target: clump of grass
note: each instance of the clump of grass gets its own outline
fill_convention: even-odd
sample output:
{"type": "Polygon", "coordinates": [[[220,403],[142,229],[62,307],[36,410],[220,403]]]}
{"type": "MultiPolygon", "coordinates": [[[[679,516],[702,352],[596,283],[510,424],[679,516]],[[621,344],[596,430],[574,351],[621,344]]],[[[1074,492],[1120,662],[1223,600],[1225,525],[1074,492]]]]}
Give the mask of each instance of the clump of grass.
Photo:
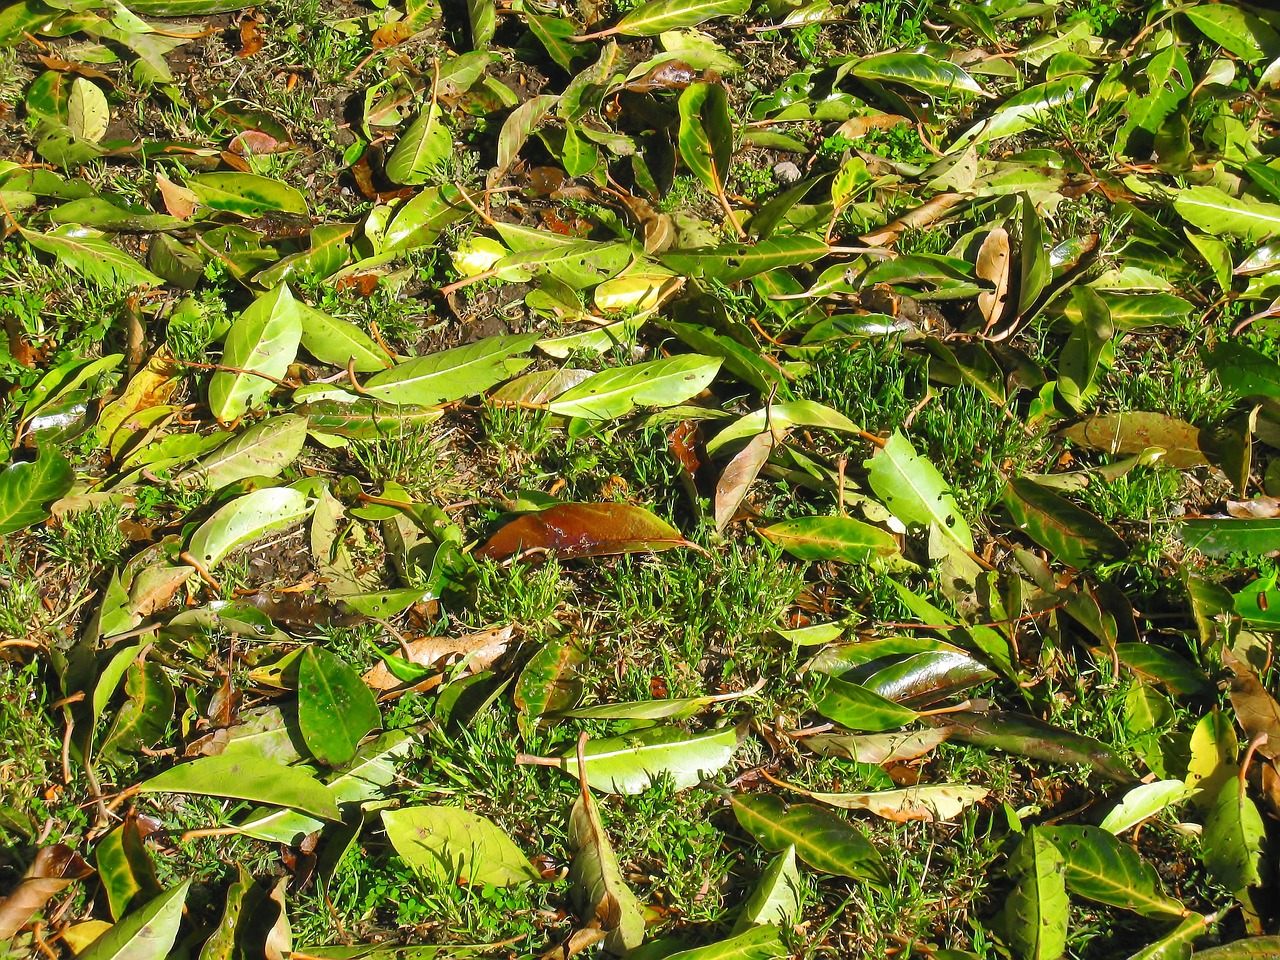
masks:
{"type": "Polygon", "coordinates": [[[128,512],[119,504],[107,504],[68,514],[58,521],[52,521],[40,533],[40,538],[49,555],[64,563],[95,567],[121,562],[129,541],[120,524],[128,512]]]}

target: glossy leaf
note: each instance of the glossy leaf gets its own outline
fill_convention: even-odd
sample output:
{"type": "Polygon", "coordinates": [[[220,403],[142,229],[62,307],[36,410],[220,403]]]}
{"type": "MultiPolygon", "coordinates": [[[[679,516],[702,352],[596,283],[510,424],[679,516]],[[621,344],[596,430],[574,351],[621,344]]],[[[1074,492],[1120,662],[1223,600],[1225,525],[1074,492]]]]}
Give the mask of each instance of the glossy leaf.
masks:
{"type": "Polygon", "coordinates": [[[665,32],[698,25],[712,18],[730,16],[740,16],[746,13],[750,5],[749,0],[648,0],[631,11],[613,28],[613,32],[634,36],[656,36],[665,32]]]}
{"type": "Polygon", "coordinates": [[[821,428],[846,433],[855,434],[860,432],[860,428],[838,411],[817,402],[806,400],[797,400],[772,405],[741,417],[723,429],[707,442],[707,452],[713,455],[730,443],[757,435],[763,431],[770,430],[780,434],[793,427],[821,428]]]}
{"type": "Polygon", "coordinates": [[[1272,553],[1280,541],[1280,519],[1198,519],[1185,521],[1177,526],[1177,532],[1187,547],[1210,557],[1225,557],[1233,554],[1264,555],[1272,553]]]}
{"type": "Polygon", "coordinates": [[[1084,826],[1056,825],[1043,829],[1044,835],[1056,845],[1064,857],[1067,888],[1072,892],[1098,902],[1127,909],[1149,916],[1185,915],[1183,904],[1161,893],[1159,879],[1153,867],[1147,863],[1129,846],[1102,829],[1084,826]]]}
{"type": "Polygon", "coordinates": [[[11,463],[0,472],[0,536],[8,535],[49,518],[48,506],[66,494],[72,487],[75,478],[70,464],[60,452],[42,445],[35,460],[11,463]]]}
{"type": "MultiPolygon", "coordinates": [[[[589,741],[585,756],[588,779],[591,787],[606,793],[637,794],[648,790],[659,777],[668,777],[674,788],[680,791],[713,777],[730,762],[744,734],[744,730],[732,726],[691,736],[677,727],[663,725],[646,728],[624,736],[589,741]]],[[[552,762],[566,772],[577,775],[577,754],[572,751],[552,762]]]]}
{"type": "Polygon", "coordinates": [[[501,528],[474,553],[477,558],[502,559],[525,552],[552,552],[563,559],[637,552],[654,552],[690,544],[674,527],[644,508],[624,503],[569,503],[561,504],[517,518],[501,528]]]}
{"type": "Polygon", "coordinates": [[[1002,499],[1017,527],[1050,552],[1058,560],[1070,566],[1084,568],[1098,561],[1113,560],[1127,555],[1128,547],[1117,533],[1094,515],[1078,507],[1029,478],[1016,478],[1006,486],[1002,499]]]}
{"type": "Polygon", "coordinates": [[[162,893],[114,925],[78,955],[81,960],[164,960],[169,954],[178,934],[184,904],[190,884],[189,880],[162,893]]]}
{"type": "Polygon", "coordinates": [[[772,859],[761,874],[756,886],[744,905],[734,928],[735,933],[760,925],[772,924],[782,928],[790,928],[800,916],[800,906],[803,893],[803,881],[797,865],[796,848],[792,843],[772,859]]]}
{"type": "Polygon", "coordinates": [[[1019,956],[1028,960],[1056,960],[1065,952],[1068,918],[1068,901],[1065,878],[1065,858],[1056,845],[1039,828],[1031,828],[1010,857],[1006,869],[1014,884],[996,921],[1006,940],[1019,956]]]}
{"type": "Polygon", "coordinates": [[[364,384],[363,393],[372,398],[389,403],[428,406],[454,401],[483,392],[523,368],[528,361],[511,359],[517,354],[527,351],[539,337],[537,333],[486,338],[467,345],[408,360],[373,376],[364,384]]]}
{"type": "Polygon", "coordinates": [[[901,727],[919,718],[917,712],[887,699],[859,684],[831,677],[826,683],[821,697],[814,706],[822,715],[851,730],[876,732],[901,727]]]}
{"type": "Polygon", "coordinates": [[[613,419],[630,413],[637,406],[675,406],[701,393],[715,377],[722,363],[721,359],[694,355],[682,355],[603,371],[574,386],[550,402],[546,407],[554,414],[593,420],[613,419]]]}
{"type": "Polygon", "coordinates": [[[1265,834],[1264,824],[1253,800],[1243,792],[1240,777],[1230,777],[1224,781],[1218,795],[1205,820],[1203,839],[1203,858],[1206,869],[1215,880],[1233,893],[1240,894],[1252,885],[1261,882],[1265,834]]]}
{"type": "Polygon", "coordinates": [[[1180,216],[1195,226],[1214,236],[1227,235],[1246,239],[1258,243],[1280,232],[1280,205],[1244,198],[1236,198],[1213,186],[1195,186],[1178,191],[1174,201],[1174,208],[1180,216]]]}
{"type": "Polygon", "coordinates": [[[218,172],[193,176],[187,180],[186,187],[193,192],[200,207],[211,211],[235,213],[247,219],[260,217],[273,211],[303,215],[309,214],[306,199],[300,191],[279,181],[253,174],[237,172],[218,172]]]}
{"type": "Polygon", "coordinates": [[[981,95],[984,90],[969,73],[947,60],[940,60],[923,53],[896,52],[878,54],[856,61],[849,72],[853,76],[872,81],[903,84],[931,98],[954,96],[961,93],[981,95]]]}
{"type": "Polygon", "coordinates": [[[255,300],[232,325],[227,333],[221,363],[226,369],[217,370],[209,382],[209,407],[214,416],[226,424],[261,406],[287,372],[296,355],[302,332],[302,318],[287,285],[282,284],[255,300]]]}
{"type": "Polygon", "coordinates": [[[667,960],[779,960],[791,954],[783,942],[776,927],[771,925],[751,929],[723,941],[667,955],[667,960]]]}
{"type": "Polygon", "coordinates": [[[681,156],[685,164],[707,189],[715,193],[722,192],[728,176],[733,147],[733,131],[725,89],[718,83],[693,83],[680,95],[678,106],[680,119],[678,142],[681,156]]]}
{"type": "Polygon", "coordinates": [[[233,798],[295,809],[329,821],[340,820],[340,814],[333,794],[302,767],[285,765],[248,750],[204,757],[172,767],[139,785],[139,791],[146,793],[163,792],[233,798]]]}
{"type": "Polygon", "coordinates": [[[900,521],[909,527],[934,525],[968,552],[973,550],[973,540],[969,525],[961,513],[958,504],[937,469],[926,459],[918,454],[908,439],[898,431],[867,462],[869,484],[878,497],[900,521]]]}
{"type": "Polygon", "coordinates": [[[286,528],[302,521],[309,515],[314,505],[304,492],[287,487],[258,490],[232,501],[218,510],[193,533],[187,550],[207,568],[212,569],[234,549],[274,531],[286,528]]]}
{"type": "Polygon", "coordinates": [[[659,259],[665,266],[687,277],[713,279],[728,283],[738,282],[778,268],[811,263],[829,254],[829,246],[817,237],[797,235],[771,237],[754,243],[734,243],[702,248],[672,249],[660,255],[659,259]]]}
{"type": "Polygon", "coordinates": [[[886,882],[889,876],[888,869],[877,850],[857,827],[832,812],[813,804],[799,804],[788,807],[780,798],[769,794],[733,796],[733,810],[738,823],[768,851],[781,852],[793,847],[801,860],[820,872],[880,883],[886,882]]]}
{"type": "Polygon", "coordinates": [[[72,223],[43,234],[32,232],[19,228],[22,236],[31,246],[53,257],[81,277],[103,285],[158,286],[163,284],[163,280],[143,267],[133,258],[117,247],[101,239],[85,235],[83,229],[72,223]]]}
{"type": "Polygon", "coordinates": [[[1005,750],[1035,759],[1064,764],[1083,764],[1109,779],[1123,783],[1136,780],[1132,772],[1110,747],[1098,740],[1054,727],[1032,717],[1005,712],[984,713],[948,713],[941,725],[949,731],[951,737],[983,747],[1005,750]]]}
{"type": "Polygon", "coordinates": [[[849,517],[803,517],[760,528],[759,533],[797,558],[804,560],[835,560],[850,563],[866,563],[875,559],[896,556],[899,550],[897,541],[891,534],[864,522],[849,517]]]}
{"type": "Polygon", "coordinates": [[[219,489],[237,481],[251,477],[276,477],[295,460],[301,452],[307,435],[308,418],[294,414],[284,414],[254,425],[210,454],[193,467],[176,478],[177,482],[202,485],[210,489],[219,489]]]}
{"type": "Polygon", "coordinates": [[[298,675],[298,723],[309,750],[319,761],[330,766],[342,765],[354,757],[361,741],[374,729],[381,725],[381,716],[374,695],[355,670],[333,654],[312,644],[305,649],[299,662],[298,675]]]}
{"type": "Polygon", "coordinates": [[[384,348],[378,344],[358,326],[350,321],[337,318],[298,302],[297,306],[302,320],[301,347],[318,360],[344,370],[351,363],[356,372],[364,373],[380,371],[392,366],[393,360],[384,348]]]}

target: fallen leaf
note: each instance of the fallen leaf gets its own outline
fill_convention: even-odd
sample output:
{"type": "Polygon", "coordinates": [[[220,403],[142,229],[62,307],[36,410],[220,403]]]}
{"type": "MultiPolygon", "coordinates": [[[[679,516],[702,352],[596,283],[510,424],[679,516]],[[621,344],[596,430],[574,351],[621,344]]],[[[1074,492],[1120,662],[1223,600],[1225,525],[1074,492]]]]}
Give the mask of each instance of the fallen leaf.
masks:
{"type": "MultiPolygon", "coordinates": [[[[459,637],[425,637],[407,641],[405,648],[396,653],[421,667],[441,665],[466,657],[468,669],[474,673],[488,668],[506,651],[512,636],[512,627],[509,625],[459,637]]],[[[380,662],[364,674],[364,683],[375,691],[389,691],[404,687],[405,683],[394,676],[384,663],[380,662]]]]}
{"type": "Polygon", "coordinates": [[[1008,232],[1002,227],[996,227],[987,235],[978,252],[975,271],[978,277],[991,283],[994,289],[980,292],[977,299],[978,306],[988,329],[997,323],[1004,311],[1009,291],[1010,267],[1010,248],[1008,232]]]}
{"type": "Polygon", "coordinates": [[[1230,699],[1238,720],[1248,739],[1257,744],[1257,752],[1274,761],[1280,754],[1280,705],[1263,685],[1254,671],[1228,648],[1223,648],[1222,655],[1223,662],[1232,672],[1230,699]]]}
{"type": "Polygon", "coordinates": [[[31,864],[13,892],[0,903],[0,941],[7,941],[13,937],[27,924],[34,913],[42,908],[51,898],[74,882],[93,873],[93,868],[66,844],[54,844],[38,850],[31,864]]]}
{"type": "Polygon", "coordinates": [[[498,530],[474,555],[479,559],[505,559],[514,555],[535,552],[552,552],[563,559],[663,550],[691,545],[674,527],[644,508],[624,503],[566,503],[519,517],[498,530]]]}

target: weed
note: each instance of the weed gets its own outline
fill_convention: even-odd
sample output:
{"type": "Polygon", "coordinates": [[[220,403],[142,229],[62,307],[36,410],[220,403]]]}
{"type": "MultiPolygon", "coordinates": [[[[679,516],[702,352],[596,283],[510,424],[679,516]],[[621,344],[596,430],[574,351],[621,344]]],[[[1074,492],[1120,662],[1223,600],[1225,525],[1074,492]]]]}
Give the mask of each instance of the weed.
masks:
{"type": "Polygon", "coordinates": [[[65,563],[91,568],[120,562],[129,540],[120,527],[127,510],[115,503],[67,514],[58,522],[49,524],[40,534],[45,549],[53,557],[65,563]]]}
{"type": "Polygon", "coordinates": [[[475,615],[482,623],[515,623],[527,625],[539,624],[550,619],[571,594],[571,583],[563,576],[560,564],[552,557],[538,564],[527,564],[515,562],[505,566],[490,560],[482,560],[478,566],[479,580],[475,615]]]}
{"type": "Polygon", "coordinates": [[[441,435],[433,426],[401,422],[395,432],[370,439],[353,440],[346,448],[353,461],[361,467],[376,488],[389,481],[399,483],[413,496],[420,497],[432,494],[452,475],[452,455],[445,435],[441,435]]]}

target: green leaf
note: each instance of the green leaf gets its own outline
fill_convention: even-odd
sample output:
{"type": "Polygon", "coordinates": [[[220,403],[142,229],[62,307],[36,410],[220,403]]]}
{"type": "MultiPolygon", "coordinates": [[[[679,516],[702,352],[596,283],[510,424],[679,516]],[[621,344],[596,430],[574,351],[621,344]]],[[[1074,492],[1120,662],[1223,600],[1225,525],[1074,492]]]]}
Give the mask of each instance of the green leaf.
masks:
{"type": "Polygon", "coordinates": [[[298,723],[308,749],[314,757],[329,766],[340,766],[354,757],[361,741],[373,730],[381,725],[381,715],[373,693],[353,668],[330,652],[312,644],[306,648],[299,662],[298,677],[298,723]]]}
{"type": "Polygon", "coordinates": [[[57,258],[58,262],[79,276],[105,286],[116,284],[130,286],[158,286],[163,284],[163,280],[143,267],[128,254],[104,240],[86,235],[84,228],[74,224],[67,224],[43,235],[19,228],[22,237],[34,248],[57,258]]]}
{"type": "MultiPolygon", "coordinates": [[[[393,183],[416,185],[441,176],[453,152],[453,138],[444,120],[438,101],[434,98],[403,134],[387,159],[385,173],[393,183]]],[[[492,19],[492,0],[468,0],[469,7],[488,3],[492,19]]],[[[477,50],[484,45],[477,44],[477,50]]]]}
{"type": "Polygon", "coordinates": [[[1165,895],[1160,890],[1160,882],[1155,870],[1130,847],[1106,831],[1095,827],[1058,825],[1040,830],[1058,847],[1064,858],[1066,886],[1072,892],[1098,902],[1134,911],[1147,916],[1185,915],[1185,910],[1180,902],[1165,895]]]}
{"type": "Polygon", "coordinates": [[[302,322],[301,347],[318,360],[344,370],[351,362],[357,372],[365,373],[381,371],[393,365],[392,357],[358,326],[350,321],[334,317],[298,301],[297,306],[302,322]]]}
{"type": "Polygon", "coordinates": [[[1128,791],[1118,804],[1113,807],[1098,825],[1105,832],[1118,835],[1157,814],[1163,810],[1184,800],[1193,792],[1182,780],[1161,780],[1137,785],[1128,791]]]}
{"type": "Polygon", "coordinates": [[[1014,882],[1014,887],[1006,896],[1005,905],[996,921],[1006,941],[1018,955],[1026,960],[1057,960],[1065,951],[1069,907],[1065,879],[1065,860],[1060,850],[1040,829],[1032,827],[1010,857],[1006,870],[1014,882]]]}
{"type": "Polygon", "coordinates": [[[215,172],[190,177],[185,184],[195,194],[199,205],[213,211],[234,213],[246,218],[258,218],[269,212],[284,212],[305,216],[309,213],[305,197],[300,191],[279,181],[258,175],[238,172],[215,172]]]}
{"type": "Polygon", "coordinates": [[[1179,10],[1210,40],[1247,62],[1254,62],[1264,59],[1280,56],[1280,35],[1272,25],[1254,14],[1225,3],[1199,3],[1179,10]]]}
{"type": "MultiPolygon", "coordinates": [[[[661,725],[647,728],[620,737],[591,740],[586,746],[586,766],[590,787],[607,793],[636,794],[646,792],[660,777],[669,777],[674,789],[681,790],[694,786],[713,776],[729,763],[745,732],[743,728],[731,726],[691,736],[677,726],[661,725]]],[[[550,762],[577,777],[577,753],[572,750],[550,762]]]]}
{"type": "Polygon", "coordinates": [[[1006,486],[1002,499],[1013,518],[1014,524],[1063,563],[1078,568],[1084,568],[1096,561],[1113,560],[1127,555],[1128,547],[1115,531],[1094,515],[1073,504],[1032,480],[1024,477],[1011,480],[1006,486]]]}
{"type": "Polygon", "coordinates": [[[218,448],[193,467],[174,478],[176,482],[197,484],[215,490],[249,477],[276,477],[293,462],[302,451],[307,435],[308,421],[306,417],[293,414],[285,414],[256,424],[218,448]]]}
{"type": "Polygon", "coordinates": [[[681,157],[688,168],[712,193],[722,193],[728,175],[733,151],[733,128],[728,106],[727,95],[722,84],[697,82],[685,89],[678,101],[679,120],[678,143],[681,157]]]}
{"type": "Polygon", "coordinates": [[[1077,75],[1071,75],[1028,87],[1003,102],[991,117],[970,127],[949,149],[947,153],[954,153],[964,147],[985,143],[1023,132],[1037,126],[1057,109],[1082,99],[1093,84],[1092,78],[1077,75]]]}
{"type": "Polygon", "coordinates": [[[1185,521],[1176,528],[1179,535],[1188,548],[1197,550],[1206,556],[1223,557],[1238,553],[1259,556],[1264,556],[1273,552],[1280,541],[1280,519],[1201,519],[1185,521]]]}
{"type": "Polygon", "coordinates": [[[529,137],[560,99],[558,95],[540,94],[527,100],[510,113],[504,121],[499,134],[497,149],[497,164],[496,177],[506,173],[514,163],[521,149],[529,137]]]}
{"type": "Polygon", "coordinates": [[[97,144],[106,133],[110,120],[110,109],[105,95],[96,84],[84,77],[78,77],[72,82],[67,105],[67,126],[72,135],[78,139],[97,144]]]}
{"type": "Polygon", "coordinates": [[[697,355],[680,355],[600,372],[562,394],[546,406],[553,414],[596,420],[612,419],[626,415],[639,405],[666,407],[677,405],[699,394],[712,382],[722,363],[722,359],[697,355]]]}
{"type": "Polygon", "coordinates": [[[1081,319],[1075,325],[1059,358],[1058,393],[1076,412],[1082,412],[1093,403],[1099,391],[1098,380],[1104,368],[1104,358],[1109,355],[1114,328],[1109,311],[1103,298],[1088,287],[1078,286],[1072,291],[1072,301],[1080,306],[1081,319]]]}
{"type": "Polygon", "coordinates": [[[987,713],[956,712],[940,719],[939,725],[946,729],[952,738],[984,747],[1004,750],[1051,763],[1088,765],[1098,773],[1116,782],[1125,783],[1133,782],[1136,778],[1124,762],[1109,746],[1096,739],[1079,735],[1050,725],[1033,717],[1004,711],[987,713]]]}
{"type": "Polygon", "coordinates": [[[734,283],[777,268],[811,263],[829,254],[829,246],[819,238],[802,234],[766,238],[753,244],[743,243],[731,243],[712,247],[670,250],[660,255],[659,260],[666,266],[687,277],[719,280],[726,283],[734,283]]]}
{"type": "Polygon", "coordinates": [[[726,940],[668,955],[665,960],[778,960],[791,955],[776,927],[770,925],[748,930],[726,940]]]}
{"type": "Polygon", "coordinates": [[[108,201],[100,197],[87,197],[66,202],[49,211],[50,221],[54,223],[74,223],[112,232],[146,232],[179,229],[185,227],[186,223],[178,218],[166,215],[134,211],[108,201]]]}
{"type": "MultiPolygon", "coordinates": [[[[1194,956],[1208,960],[1271,960],[1280,954],[1280,936],[1244,937],[1233,942],[1195,951],[1194,956]]],[[[1204,918],[1199,918],[1201,922],[1199,928],[1202,933],[1207,925],[1204,918]]],[[[1187,940],[1194,939],[1188,935],[1187,940]]]]}
{"type": "Polygon", "coordinates": [[[848,73],[862,79],[903,84],[931,98],[950,97],[960,93],[983,95],[983,88],[965,70],[949,61],[936,59],[924,53],[895,52],[878,54],[856,61],[848,73]]]}
{"type": "Polygon", "coordinates": [[[227,890],[221,919],[201,949],[199,960],[234,960],[237,956],[236,946],[241,934],[240,925],[242,917],[246,911],[246,899],[252,900],[251,894],[256,893],[256,885],[253,877],[241,862],[238,866],[238,877],[227,890]]]}
{"type": "Polygon", "coordinates": [[[819,713],[851,730],[876,732],[893,729],[915,721],[920,716],[917,712],[888,699],[860,684],[831,677],[827,681],[822,694],[815,706],[819,713]]]}
{"type": "Polygon", "coordinates": [[[581,919],[587,923],[597,920],[608,934],[604,941],[605,950],[620,955],[637,947],[644,939],[645,921],[643,909],[626,882],[603,825],[597,805],[589,790],[583,787],[570,815],[567,841],[572,857],[568,877],[575,906],[581,919]]]}
{"type": "Polygon", "coordinates": [[[153,863],[143,843],[136,818],[130,815],[126,820],[99,840],[94,849],[94,862],[104,889],[107,895],[112,917],[118,920],[128,913],[129,908],[142,900],[151,900],[162,892],[157,880],[153,863]]]}
{"type": "Polygon", "coordinates": [[[1217,187],[1207,186],[1196,186],[1179,190],[1174,199],[1174,207],[1177,213],[1190,223],[1214,236],[1228,235],[1260,242],[1280,232],[1280,205],[1231,196],[1217,187]]]}
{"type": "Polygon", "coordinates": [[[314,505],[304,492],[288,487],[261,489],[236,499],[219,509],[193,533],[188,548],[189,552],[209,569],[220,563],[230,552],[267,534],[299,523],[309,515],[314,505]]]}
{"type": "Polygon", "coordinates": [[[165,960],[169,955],[177,936],[182,917],[182,911],[190,884],[189,880],[162,893],[113,926],[77,955],[78,960],[165,960]]]}
{"type": "Polygon", "coordinates": [[[1254,802],[1244,793],[1238,775],[1225,780],[1217,797],[1205,820],[1203,839],[1203,855],[1204,865],[1214,880],[1238,896],[1249,887],[1261,882],[1265,834],[1264,824],[1254,802]]]}
{"type": "Polygon", "coordinates": [[[801,560],[834,560],[850,563],[865,563],[874,559],[894,556],[899,553],[897,541],[891,534],[864,522],[849,517],[802,517],[757,529],[760,534],[801,560]]]}
{"type": "Polygon", "coordinates": [[[804,891],[804,882],[797,866],[796,849],[794,844],[790,844],[767,865],[750,896],[744,905],[734,928],[734,932],[739,933],[752,927],[769,924],[788,929],[800,918],[800,906],[804,891]]]}
{"type": "Polygon", "coordinates": [[[869,484],[878,497],[896,518],[909,527],[934,525],[968,552],[972,552],[974,545],[971,531],[956,501],[936,467],[917,453],[908,439],[896,430],[893,436],[866,463],[869,484]]]}
{"type": "Polygon", "coordinates": [[[476,51],[482,51],[487,49],[492,41],[496,26],[496,6],[494,0],[467,0],[467,7],[472,39],[472,48],[476,51]]]}
{"type": "MultiPolygon", "coordinates": [[[[376,798],[397,779],[396,763],[406,757],[415,742],[412,732],[407,730],[390,730],[362,746],[351,761],[325,778],[324,783],[346,817],[352,807],[376,798]]],[[[292,846],[308,835],[324,828],[325,822],[294,810],[259,806],[235,826],[248,836],[292,846]]]]}
{"type": "Polygon", "coordinates": [[[70,464],[63,454],[42,444],[38,449],[36,460],[9,464],[0,474],[0,536],[8,535],[45,520],[50,516],[47,506],[61,498],[70,490],[74,482],[74,473],[70,464]]]}
{"type": "Polygon", "coordinates": [[[1020,200],[1021,222],[1020,253],[1020,283],[1018,297],[1018,317],[1028,316],[1053,277],[1049,253],[1049,237],[1035,204],[1028,194],[1023,193],[1020,200]]]}
{"type": "Polygon", "coordinates": [[[778,853],[793,846],[797,856],[808,865],[823,873],[883,883],[888,881],[890,874],[878,851],[858,828],[835,813],[813,804],[798,804],[788,807],[779,797],[769,794],[735,795],[732,800],[734,814],[739,824],[767,850],[778,853]]]}
{"type": "MultiPolygon", "coordinates": [[[[1205,935],[1209,928],[1209,922],[1205,916],[1198,914],[1192,914],[1188,916],[1171,931],[1157,941],[1131,955],[1127,960],[1190,960],[1194,941],[1205,935]]],[[[1222,947],[1197,952],[1197,955],[1214,954],[1222,947]]],[[[1219,960],[1224,960],[1220,955],[1219,960]]]]}
{"type": "Polygon", "coordinates": [[[583,56],[585,51],[582,45],[569,41],[580,29],[579,24],[569,18],[562,16],[545,16],[529,13],[524,17],[531,33],[538,39],[552,59],[566,71],[571,69],[574,60],[583,56]]]}
{"type": "Polygon", "coordinates": [[[860,433],[860,428],[841,413],[823,404],[809,400],[796,400],[771,405],[741,417],[724,428],[706,444],[708,454],[714,455],[724,446],[738,440],[751,438],[768,429],[780,434],[793,427],[820,428],[853,434],[860,433]]]}
{"type": "Polygon", "coordinates": [[[610,32],[634,36],[652,36],[686,27],[693,27],[715,17],[743,16],[750,7],[751,0],[650,0],[629,12],[610,32]]]}
{"type": "Polygon", "coordinates": [[[512,360],[513,355],[528,351],[540,336],[536,333],[485,338],[466,345],[412,359],[375,375],[364,384],[363,392],[375,399],[391,403],[427,406],[450,402],[483,392],[523,368],[527,361],[512,360]]]}
{"type": "Polygon", "coordinates": [[[1219,344],[1206,358],[1206,365],[1214,371],[1222,386],[1241,397],[1263,396],[1280,398],[1280,364],[1256,349],[1235,342],[1225,342],[1219,344]]]}
{"type": "Polygon", "coordinates": [[[523,731],[531,731],[537,718],[549,713],[562,711],[576,704],[582,692],[582,682],[577,675],[577,669],[586,658],[578,643],[571,638],[549,640],[531,657],[520,674],[515,687],[514,702],[521,715],[520,720],[523,731]]]}
{"type": "Polygon", "coordinates": [[[295,809],[329,821],[341,820],[335,799],[330,790],[301,767],[282,764],[247,749],[200,758],[171,768],[139,785],[138,790],[145,793],[176,793],[233,798],[295,809]]]}
{"type": "Polygon", "coordinates": [[[396,851],[409,865],[443,883],[461,883],[504,887],[527,881],[539,881],[541,876],[507,834],[490,820],[456,807],[434,806],[418,806],[382,812],[382,818],[388,837],[396,851]]]}
{"type": "Polygon", "coordinates": [[[232,369],[220,369],[213,374],[208,389],[210,411],[220,422],[228,423],[261,406],[277,386],[275,381],[284,377],[296,356],[302,333],[302,319],[287,284],[282,284],[256,299],[229,328],[225,341],[221,365],[232,369]]]}
{"type": "Polygon", "coordinates": [[[157,662],[150,659],[131,663],[125,674],[125,692],[128,699],[117,713],[104,739],[101,754],[110,759],[118,751],[135,752],[151,746],[161,739],[173,715],[175,703],[175,692],[163,667],[157,662]]]}
{"type": "Polygon", "coordinates": [[[206,16],[243,9],[249,5],[239,0],[130,0],[129,9],[141,16],[173,18],[206,16]]]}

